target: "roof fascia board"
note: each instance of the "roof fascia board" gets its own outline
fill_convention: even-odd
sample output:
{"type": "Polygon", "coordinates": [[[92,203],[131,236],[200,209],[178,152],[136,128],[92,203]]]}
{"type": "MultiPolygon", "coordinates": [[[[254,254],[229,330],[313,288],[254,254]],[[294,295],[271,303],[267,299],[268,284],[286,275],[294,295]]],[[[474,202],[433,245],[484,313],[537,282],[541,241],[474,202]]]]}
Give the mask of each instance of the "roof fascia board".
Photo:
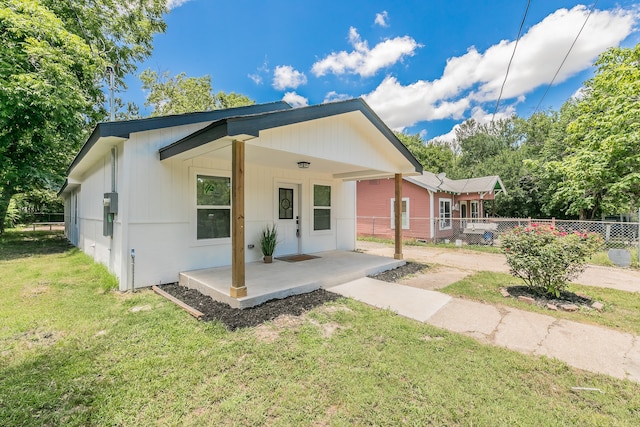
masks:
{"type": "Polygon", "coordinates": [[[98,123],[89,137],[72,162],[68,169],[66,174],[68,175],[86,155],[98,141],[100,138],[113,136],[128,139],[132,133],[210,121],[217,121],[223,118],[234,116],[241,114],[255,114],[273,111],[292,109],[292,107],[287,103],[283,101],[239,107],[232,108],[158,117],[154,117],[124,121],[98,123]]]}
{"type": "Polygon", "coordinates": [[[229,132],[228,131],[227,120],[225,119],[214,123],[176,142],[164,147],[159,150],[160,160],[164,160],[187,151],[221,138],[228,136],[229,132]]]}

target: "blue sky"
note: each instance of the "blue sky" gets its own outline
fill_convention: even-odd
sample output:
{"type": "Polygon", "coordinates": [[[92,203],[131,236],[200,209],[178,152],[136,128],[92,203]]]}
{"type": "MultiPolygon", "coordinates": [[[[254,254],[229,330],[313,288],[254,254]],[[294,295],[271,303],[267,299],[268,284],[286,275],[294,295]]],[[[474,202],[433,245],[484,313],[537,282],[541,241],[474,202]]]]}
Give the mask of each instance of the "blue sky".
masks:
{"type": "MultiPolygon", "coordinates": [[[[223,1],[213,0],[169,0],[171,11],[166,15],[167,31],[155,37],[153,55],[139,67],[139,72],[147,69],[174,74],[184,72],[190,76],[210,75],[215,91],[243,93],[259,103],[284,99],[295,106],[312,105],[346,98],[363,97],[391,128],[413,134],[420,133],[425,140],[437,137],[450,138],[455,125],[470,118],[485,122],[491,120],[526,7],[527,1],[450,1],[250,0],[223,1]]],[[[594,74],[592,65],[598,54],[612,46],[630,47],[640,43],[640,4],[636,1],[599,1],[594,9],[592,3],[555,0],[538,0],[531,2],[496,115],[501,117],[515,113],[526,118],[538,107],[557,109],[580,89],[582,82],[594,74]],[[563,66],[559,67],[583,25],[583,29],[563,66]],[[543,95],[556,73],[555,81],[543,100],[543,95]]],[[[128,78],[129,90],[121,96],[142,106],[146,98],[137,78],[128,78]]]]}

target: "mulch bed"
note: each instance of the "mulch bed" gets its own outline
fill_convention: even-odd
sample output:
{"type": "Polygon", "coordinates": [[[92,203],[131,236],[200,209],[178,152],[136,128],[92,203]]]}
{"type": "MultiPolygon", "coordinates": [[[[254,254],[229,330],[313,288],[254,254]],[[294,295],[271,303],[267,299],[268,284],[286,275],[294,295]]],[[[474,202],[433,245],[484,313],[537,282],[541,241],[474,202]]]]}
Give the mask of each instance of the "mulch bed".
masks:
{"type": "MultiPolygon", "coordinates": [[[[321,289],[304,294],[290,296],[286,298],[272,300],[251,308],[239,309],[230,307],[228,304],[216,301],[196,290],[187,288],[174,283],[172,284],[158,285],[159,288],[190,306],[205,314],[200,319],[204,321],[219,321],[229,330],[234,331],[241,328],[254,327],[283,315],[299,316],[316,307],[341,298],[340,295],[321,289]]],[[[381,280],[393,282],[407,275],[422,271],[426,266],[422,264],[408,263],[406,265],[371,277],[381,280]]]]}
{"type": "MultiPolygon", "coordinates": [[[[527,286],[511,286],[506,288],[506,290],[511,297],[518,299],[518,297],[532,298],[534,304],[551,310],[558,309],[572,305],[581,308],[592,309],[592,305],[596,302],[589,297],[588,296],[567,291],[561,291],[559,298],[549,294],[542,295],[532,292],[527,286]]],[[[575,311],[574,309],[565,311],[575,311]]]]}
{"type": "Polygon", "coordinates": [[[391,270],[385,271],[376,275],[369,276],[375,279],[388,282],[396,282],[406,276],[416,274],[428,268],[428,265],[412,262],[407,262],[406,264],[395,269],[391,270]]]}
{"type": "Polygon", "coordinates": [[[243,309],[233,308],[226,303],[218,302],[196,290],[187,288],[174,283],[170,284],[160,285],[159,288],[192,307],[200,311],[205,315],[199,319],[206,321],[218,321],[225,325],[228,330],[233,331],[241,328],[254,327],[283,315],[289,315],[298,316],[322,304],[339,299],[340,295],[321,289],[305,294],[295,295],[282,299],[271,300],[255,307],[243,309]]]}

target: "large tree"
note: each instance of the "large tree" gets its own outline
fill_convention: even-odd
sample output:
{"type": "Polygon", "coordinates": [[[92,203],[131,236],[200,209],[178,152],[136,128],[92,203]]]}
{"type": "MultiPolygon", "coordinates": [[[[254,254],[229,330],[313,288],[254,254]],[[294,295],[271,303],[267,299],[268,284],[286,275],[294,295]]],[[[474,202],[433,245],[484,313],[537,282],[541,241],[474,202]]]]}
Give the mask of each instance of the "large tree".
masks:
{"type": "Polygon", "coordinates": [[[105,116],[103,89],[107,65],[115,69],[116,86],[123,87],[123,75],[135,70],[136,62],[149,55],[152,48],[153,34],[166,28],[161,16],[165,10],[165,0],[76,0],[70,1],[48,0],[0,0],[0,233],[4,231],[4,217],[12,195],[36,188],[52,189],[59,188],[72,155],[77,151],[86,131],[105,116]]]}
{"type": "Polygon", "coordinates": [[[607,215],[629,212],[637,207],[640,203],[640,43],[633,48],[612,48],[603,53],[595,63],[597,70],[595,76],[586,82],[582,99],[578,100],[570,111],[573,120],[567,125],[565,142],[567,153],[562,159],[547,163],[544,168],[548,180],[553,182],[554,190],[551,203],[568,213],[578,215],[583,219],[592,219],[607,215]]]}
{"type": "Polygon", "coordinates": [[[91,54],[91,49],[83,39],[65,29],[63,22],[51,12],[33,0],[2,0],[0,11],[0,231],[4,231],[4,216],[13,195],[37,187],[50,188],[58,182],[59,172],[64,170],[69,161],[69,148],[75,146],[88,120],[96,119],[99,114],[94,107],[102,101],[102,93],[96,83],[97,71],[104,67],[101,57],[91,54]]]}
{"type": "Polygon", "coordinates": [[[254,104],[254,101],[243,95],[234,93],[214,92],[209,75],[198,77],[188,77],[184,72],[172,77],[169,72],[165,72],[160,75],[156,72],[147,69],[140,76],[144,88],[148,93],[145,105],[153,108],[150,116],[162,116],[172,114],[178,114],[201,111],[208,111],[218,109],[235,107],[254,104]]]}

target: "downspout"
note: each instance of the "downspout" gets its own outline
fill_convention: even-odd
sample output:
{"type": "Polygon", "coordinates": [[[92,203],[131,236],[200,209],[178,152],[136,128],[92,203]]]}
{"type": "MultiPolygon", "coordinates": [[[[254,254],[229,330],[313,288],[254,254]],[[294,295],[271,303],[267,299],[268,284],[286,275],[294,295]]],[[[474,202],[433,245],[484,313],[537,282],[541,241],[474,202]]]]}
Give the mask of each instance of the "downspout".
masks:
{"type": "Polygon", "coordinates": [[[435,237],[435,227],[434,206],[434,193],[430,190],[428,190],[429,194],[430,206],[430,239],[433,241],[435,237]]]}
{"type": "Polygon", "coordinates": [[[115,146],[111,148],[111,192],[116,192],[116,175],[117,167],[116,169],[117,153],[117,147],[115,146]]]}

